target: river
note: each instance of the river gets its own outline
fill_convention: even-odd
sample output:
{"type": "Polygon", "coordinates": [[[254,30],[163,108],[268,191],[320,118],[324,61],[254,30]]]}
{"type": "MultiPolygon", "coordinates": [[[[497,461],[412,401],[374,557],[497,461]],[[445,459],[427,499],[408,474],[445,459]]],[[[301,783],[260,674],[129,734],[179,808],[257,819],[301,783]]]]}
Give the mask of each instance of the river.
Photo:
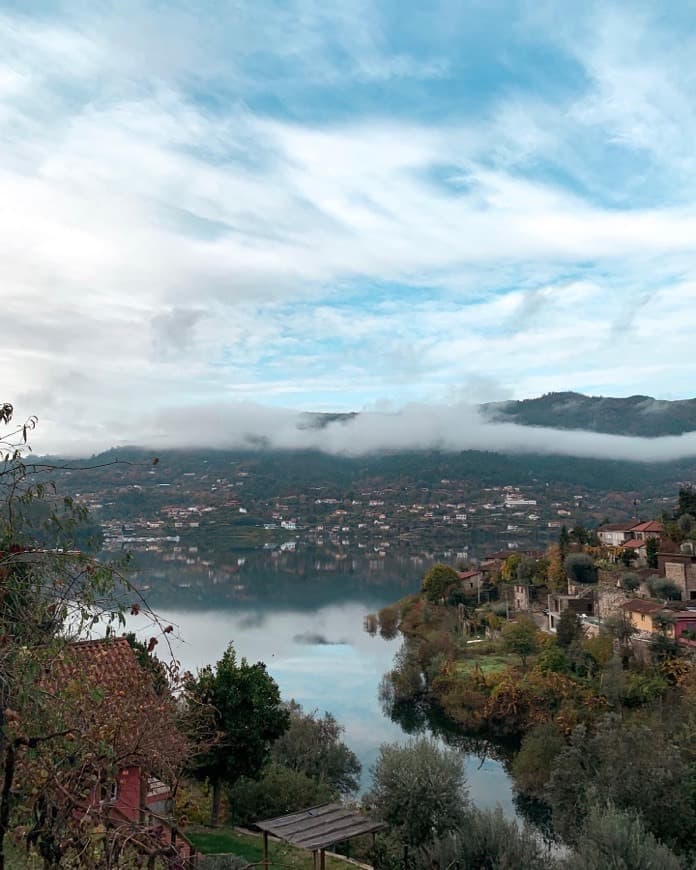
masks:
{"type": "MultiPolygon", "coordinates": [[[[288,594],[288,585],[284,585],[282,598],[276,600],[266,592],[265,601],[231,601],[202,594],[185,606],[159,603],[158,608],[163,616],[178,628],[173,648],[183,667],[191,670],[219,660],[228,642],[232,641],[238,654],[252,661],[263,661],[278,684],[284,699],[296,699],[306,711],[331,712],[345,727],[345,740],[363,764],[362,787],[365,791],[371,784],[371,771],[381,743],[408,740],[401,727],[383,714],[378,698],[378,686],[385,672],[389,670],[400,642],[369,635],[363,629],[363,618],[404,594],[404,590],[389,587],[360,589],[361,584],[345,583],[342,596],[334,587],[327,596],[308,595],[308,585],[296,577],[296,595],[288,594]]],[[[507,816],[516,816],[510,779],[501,763],[489,757],[466,754],[465,761],[470,797],[479,808],[499,806],[507,816]]]]}

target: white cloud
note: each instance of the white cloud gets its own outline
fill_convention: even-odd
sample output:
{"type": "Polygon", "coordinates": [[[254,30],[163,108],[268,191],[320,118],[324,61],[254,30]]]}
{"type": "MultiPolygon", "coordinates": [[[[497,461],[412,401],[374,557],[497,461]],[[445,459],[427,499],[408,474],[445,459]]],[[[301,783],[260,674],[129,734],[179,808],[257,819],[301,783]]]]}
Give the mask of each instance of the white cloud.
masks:
{"type": "Polygon", "coordinates": [[[405,77],[426,87],[454,73],[455,56],[391,47],[390,23],[374,4],[358,1],[337,6],[298,0],[271,15],[262,3],[208,11],[177,3],[166,16],[146,4],[39,19],[6,13],[0,17],[0,34],[7,49],[0,72],[0,197],[9,205],[0,216],[5,360],[17,401],[27,413],[36,411],[63,444],[67,421],[79,419],[80,438],[120,439],[119,411],[127,406],[136,417],[160,406],[246,399],[351,409],[387,398],[398,406],[414,400],[440,401],[461,393],[462,385],[487,383],[515,396],[567,387],[679,395],[692,390],[696,215],[689,130],[696,130],[689,39],[671,51],[649,15],[592,6],[572,40],[546,7],[534,11],[551,41],[584,70],[585,84],[570,92],[504,90],[478,111],[451,112],[436,122],[413,112],[360,111],[360,96],[368,82],[394,88],[405,77]],[[350,86],[357,87],[355,108],[332,120],[291,118],[270,100],[283,82],[290,88],[332,87],[345,101],[350,86]],[[642,179],[627,180],[619,158],[604,166],[607,144],[645,156],[641,170],[658,183],[631,200],[642,179]],[[265,63],[263,76],[251,71],[260,56],[265,63]]]}

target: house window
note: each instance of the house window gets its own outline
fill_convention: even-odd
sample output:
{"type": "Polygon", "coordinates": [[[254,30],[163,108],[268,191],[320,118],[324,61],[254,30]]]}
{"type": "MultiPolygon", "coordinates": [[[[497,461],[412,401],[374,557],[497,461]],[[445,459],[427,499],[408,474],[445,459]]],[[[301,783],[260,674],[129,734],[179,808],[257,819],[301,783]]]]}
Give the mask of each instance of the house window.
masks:
{"type": "Polygon", "coordinates": [[[105,803],[114,803],[118,796],[118,785],[115,781],[110,783],[101,785],[100,790],[100,800],[105,803]]]}

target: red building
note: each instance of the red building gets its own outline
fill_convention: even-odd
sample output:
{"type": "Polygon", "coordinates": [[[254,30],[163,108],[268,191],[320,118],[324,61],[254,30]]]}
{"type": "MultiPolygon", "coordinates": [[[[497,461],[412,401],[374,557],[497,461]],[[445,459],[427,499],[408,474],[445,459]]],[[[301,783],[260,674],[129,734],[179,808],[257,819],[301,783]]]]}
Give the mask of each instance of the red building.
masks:
{"type": "Polygon", "coordinates": [[[123,833],[124,838],[137,829],[145,832],[149,843],[161,846],[161,855],[187,862],[192,856],[192,847],[176,828],[172,790],[165,774],[173,775],[177,759],[184,756],[184,739],[176,729],[173,718],[173,701],[165,688],[160,695],[155,690],[151,674],[142,667],[127,639],[123,637],[73,643],[53,665],[49,679],[55,689],[73,699],[84,735],[99,734],[111,764],[89,768],[89,775],[99,783],[92,789],[90,799],[79,811],[80,817],[123,833]]]}

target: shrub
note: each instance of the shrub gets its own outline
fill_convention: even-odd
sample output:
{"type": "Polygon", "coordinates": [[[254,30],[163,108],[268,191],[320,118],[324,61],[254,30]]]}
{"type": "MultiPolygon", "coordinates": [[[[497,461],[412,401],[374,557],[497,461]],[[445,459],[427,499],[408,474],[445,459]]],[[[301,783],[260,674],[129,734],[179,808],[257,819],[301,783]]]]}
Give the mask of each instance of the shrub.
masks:
{"type": "Polygon", "coordinates": [[[459,753],[442,748],[429,739],[419,739],[405,744],[382,744],[374,770],[374,785],[365,800],[376,812],[405,842],[414,845],[422,845],[459,827],[463,822],[468,802],[463,759],[459,753]]]}
{"type": "Polygon", "coordinates": [[[592,584],[597,582],[597,570],[593,560],[587,553],[571,553],[566,558],[564,562],[564,568],[566,575],[571,582],[579,584],[592,584]]]}
{"type": "Polygon", "coordinates": [[[549,779],[558,754],[565,748],[566,741],[556,725],[550,722],[540,724],[531,729],[524,737],[519,751],[512,762],[512,771],[516,785],[523,793],[538,798],[543,798],[546,785],[549,779]]]}
{"type": "Polygon", "coordinates": [[[271,818],[299,810],[335,799],[339,793],[328,784],[311,778],[304,773],[273,763],[266,767],[260,779],[240,778],[228,791],[232,821],[237,824],[247,824],[260,819],[271,818]]]}

